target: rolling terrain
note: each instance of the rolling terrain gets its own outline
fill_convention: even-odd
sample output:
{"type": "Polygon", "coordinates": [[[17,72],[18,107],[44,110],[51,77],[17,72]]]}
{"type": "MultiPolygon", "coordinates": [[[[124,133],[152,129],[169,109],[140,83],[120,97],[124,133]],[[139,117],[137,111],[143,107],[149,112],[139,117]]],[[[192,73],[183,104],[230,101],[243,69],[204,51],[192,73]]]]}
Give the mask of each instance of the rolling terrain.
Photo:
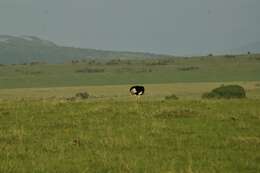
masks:
{"type": "Polygon", "coordinates": [[[99,59],[106,59],[104,60],[112,59],[116,57],[121,57],[133,59],[147,58],[158,57],[158,56],[163,57],[169,57],[166,55],[159,55],[148,53],[130,52],[124,51],[126,52],[111,51],[91,49],[83,48],[67,47],[58,45],[50,41],[33,36],[18,36],[0,35],[0,64],[19,64],[35,62],[41,62],[53,64],[56,63],[62,63],[74,60],[78,60],[99,59]]]}
{"type": "Polygon", "coordinates": [[[230,55],[184,58],[165,58],[135,59],[113,58],[109,60],[92,59],[86,60],[76,60],[58,64],[51,64],[40,62],[34,62],[18,64],[1,64],[0,69],[0,172],[11,173],[17,173],[94,172],[98,173],[109,172],[114,173],[145,172],[150,173],[167,172],[194,173],[198,172],[207,173],[225,172],[229,173],[246,172],[260,172],[260,127],[260,58],[258,54],[249,55],[230,55]],[[222,85],[237,84],[245,88],[247,95],[246,99],[214,100],[201,99],[202,94],[222,85]],[[146,89],[145,95],[139,99],[129,95],[128,88],[134,84],[143,84],[146,89]],[[74,99],[76,94],[86,92],[90,95],[85,99],[74,99]],[[167,100],[166,96],[175,95],[180,99],[167,100]]]}

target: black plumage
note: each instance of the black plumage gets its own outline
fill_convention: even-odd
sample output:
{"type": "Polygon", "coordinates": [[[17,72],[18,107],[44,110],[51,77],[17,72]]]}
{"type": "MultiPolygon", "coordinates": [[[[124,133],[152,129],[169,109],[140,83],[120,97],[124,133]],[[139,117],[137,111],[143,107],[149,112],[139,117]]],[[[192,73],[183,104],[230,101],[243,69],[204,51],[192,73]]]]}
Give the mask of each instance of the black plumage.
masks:
{"type": "Polygon", "coordinates": [[[142,86],[132,86],[129,91],[131,91],[129,92],[133,95],[143,95],[145,91],[145,88],[142,86]]]}

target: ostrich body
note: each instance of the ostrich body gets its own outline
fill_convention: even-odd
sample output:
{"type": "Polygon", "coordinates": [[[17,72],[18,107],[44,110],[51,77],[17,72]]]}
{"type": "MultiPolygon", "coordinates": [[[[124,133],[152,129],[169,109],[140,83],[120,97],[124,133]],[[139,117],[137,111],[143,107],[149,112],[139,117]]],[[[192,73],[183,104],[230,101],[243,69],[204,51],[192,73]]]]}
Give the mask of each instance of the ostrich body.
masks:
{"type": "Polygon", "coordinates": [[[131,94],[134,95],[138,96],[143,95],[145,90],[143,86],[132,86],[129,91],[130,91],[131,94]]]}

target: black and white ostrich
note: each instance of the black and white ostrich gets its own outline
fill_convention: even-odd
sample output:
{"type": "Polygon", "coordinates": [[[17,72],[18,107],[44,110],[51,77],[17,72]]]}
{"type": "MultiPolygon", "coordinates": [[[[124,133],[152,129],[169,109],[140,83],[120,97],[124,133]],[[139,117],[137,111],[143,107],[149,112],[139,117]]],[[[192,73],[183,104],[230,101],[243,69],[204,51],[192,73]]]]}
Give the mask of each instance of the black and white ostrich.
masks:
{"type": "Polygon", "coordinates": [[[142,86],[132,86],[129,91],[131,91],[129,92],[133,95],[139,96],[144,94],[145,88],[142,86]]]}

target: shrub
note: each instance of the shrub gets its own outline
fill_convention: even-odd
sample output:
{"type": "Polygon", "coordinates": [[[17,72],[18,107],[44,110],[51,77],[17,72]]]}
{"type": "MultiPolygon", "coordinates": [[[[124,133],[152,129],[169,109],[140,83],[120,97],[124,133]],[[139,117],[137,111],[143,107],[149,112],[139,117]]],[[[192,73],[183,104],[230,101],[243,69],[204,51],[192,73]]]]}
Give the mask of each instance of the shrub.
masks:
{"type": "Polygon", "coordinates": [[[121,60],[119,59],[114,59],[110,60],[110,61],[105,64],[107,65],[117,65],[121,63],[121,60]]]}
{"type": "Polygon", "coordinates": [[[103,73],[105,70],[101,68],[86,68],[82,69],[76,70],[77,73],[103,73]]]}
{"type": "Polygon", "coordinates": [[[238,85],[228,85],[226,86],[221,86],[212,90],[211,92],[205,93],[202,96],[202,98],[208,98],[206,99],[215,98],[223,98],[227,99],[238,98],[246,98],[246,93],[244,88],[238,85]]]}
{"type": "Polygon", "coordinates": [[[183,67],[177,68],[181,71],[186,71],[197,70],[200,68],[195,66],[190,66],[188,67],[183,67]]]}
{"type": "Polygon", "coordinates": [[[167,100],[178,100],[179,98],[174,94],[171,95],[167,96],[164,98],[167,100]]]}
{"type": "Polygon", "coordinates": [[[83,99],[88,99],[90,95],[88,94],[90,93],[84,92],[78,92],[80,93],[76,93],[75,97],[76,95],[76,98],[83,99]]]}

